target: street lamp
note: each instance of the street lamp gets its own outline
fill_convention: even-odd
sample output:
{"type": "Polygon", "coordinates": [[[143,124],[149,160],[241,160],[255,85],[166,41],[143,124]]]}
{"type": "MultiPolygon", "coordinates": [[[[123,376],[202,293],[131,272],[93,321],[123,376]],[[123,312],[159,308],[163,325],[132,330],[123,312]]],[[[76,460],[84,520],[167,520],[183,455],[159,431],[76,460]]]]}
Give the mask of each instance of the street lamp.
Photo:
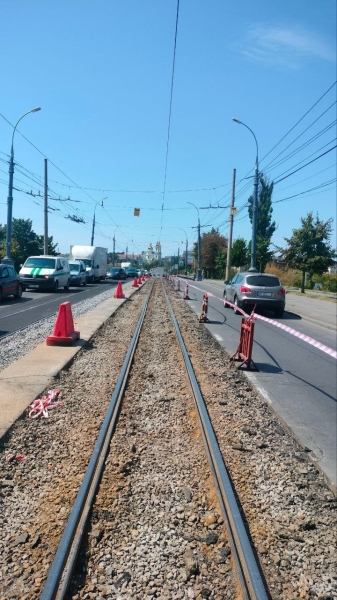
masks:
{"type": "Polygon", "coordinates": [[[258,181],[259,175],[258,152],[258,145],[256,137],[254,133],[250,127],[236,118],[232,118],[233,121],[246,127],[252,134],[255,140],[256,146],[256,157],[254,177],[254,193],[252,211],[252,232],[251,255],[251,265],[249,271],[257,272],[256,265],[256,245],[257,223],[258,201],[258,181]]]}
{"type": "Polygon", "coordinates": [[[41,107],[37,107],[32,109],[21,116],[17,122],[13,130],[11,147],[11,151],[9,165],[9,183],[8,187],[7,210],[7,221],[6,244],[6,256],[2,260],[2,262],[12,265],[13,263],[11,256],[11,249],[12,227],[12,216],[13,194],[13,187],[14,165],[14,148],[13,150],[14,135],[17,127],[20,121],[27,115],[31,113],[40,111],[41,107]]]}
{"type": "Polygon", "coordinates": [[[91,242],[91,246],[93,246],[94,242],[95,224],[95,212],[97,204],[98,204],[103,207],[103,201],[109,197],[104,197],[103,199],[102,197],[101,203],[96,202],[94,210],[93,222],[92,229],[91,242]]]}
{"type": "Polygon", "coordinates": [[[201,267],[200,248],[201,245],[200,240],[200,223],[199,210],[193,203],[189,202],[186,203],[190,204],[195,207],[198,212],[198,227],[197,225],[198,233],[198,262],[197,275],[196,279],[197,281],[201,281],[202,280],[201,267]]]}
{"type": "Polygon", "coordinates": [[[181,230],[185,233],[186,237],[186,248],[185,253],[186,251],[185,258],[185,275],[187,275],[187,268],[188,250],[188,239],[186,231],[182,228],[178,228],[181,230]]]}

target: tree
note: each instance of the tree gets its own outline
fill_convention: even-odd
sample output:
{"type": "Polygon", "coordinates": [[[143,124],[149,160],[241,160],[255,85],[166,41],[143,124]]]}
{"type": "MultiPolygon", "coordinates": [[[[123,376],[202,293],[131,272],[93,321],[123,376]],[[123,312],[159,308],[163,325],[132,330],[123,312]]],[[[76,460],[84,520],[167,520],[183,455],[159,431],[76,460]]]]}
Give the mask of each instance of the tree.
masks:
{"type": "Polygon", "coordinates": [[[212,228],[210,232],[203,234],[201,240],[201,259],[202,267],[206,272],[208,277],[215,276],[217,268],[216,264],[218,255],[220,251],[227,248],[227,240],[224,236],[220,235],[217,229],[212,228]]]}
{"type": "MultiPolygon", "coordinates": [[[[270,249],[271,238],[276,229],[276,222],[271,220],[273,211],[272,206],[272,196],[274,183],[269,181],[261,175],[258,198],[257,217],[256,246],[256,265],[262,273],[266,266],[266,264],[272,260],[273,253],[270,249]]],[[[253,209],[252,211],[253,199],[253,195],[248,200],[249,204],[248,208],[248,212],[250,220],[252,223],[253,209]]],[[[248,247],[248,252],[251,253],[251,241],[248,247]]]]}
{"type": "MultiPolygon", "coordinates": [[[[32,229],[32,220],[16,219],[14,218],[12,222],[12,243],[11,254],[16,270],[19,270],[21,264],[30,256],[43,254],[44,250],[44,237],[36,234],[32,229]]],[[[7,225],[0,225],[0,258],[4,257],[6,253],[6,237],[7,225]]],[[[48,237],[48,254],[55,255],[56,244],[53,243],[53,236],[48,237]]]]}
{"type": "Polygon", "coordinates": [[[246,241],[241,237],[239,237],[233,242],[231,256],[231,266],[238,267],[246,265],[248,258],[248,249],[246,241]]]}
{"type": "Polygon", "coordinates": [[[226,266],[227,262],[227,248],[219,248],[216,257],[215,266],[218,274],[224,275],[225,273],[226,266]]]}
{"type": "Polygon", "coordinates": [[[284,238],[288,245],[286,249],[280,249],[288,265],[293,268],[301,271],[302,275],[301,288],[301,292],[304,293],[305,279],[305,275],[308,274],[310,280],[314,274],[320,275],[327,271],[329,266],[333,263],[336,257],[336,252],[332,248],[329,242],[331,236],[333,219],[331,218],[325,222],[319,219],[318,212],[315,219],[311,210],[306,217],[301,218],[302,227],[294,230],[291,238],[284,238]]]}

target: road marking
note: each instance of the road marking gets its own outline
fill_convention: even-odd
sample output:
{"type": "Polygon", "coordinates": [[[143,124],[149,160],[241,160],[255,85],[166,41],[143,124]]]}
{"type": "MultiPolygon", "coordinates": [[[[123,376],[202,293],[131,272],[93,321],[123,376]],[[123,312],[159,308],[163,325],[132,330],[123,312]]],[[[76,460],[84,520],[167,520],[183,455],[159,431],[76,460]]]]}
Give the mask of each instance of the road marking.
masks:
{"type": "Polygon", "coordinates": [[[245,374],[247,377],[258,390],[264,398],[269,404],[272,404],[272,401],[268,393],[265,388],[260,385],[257,379],[252,373],[245,371],[245,374]]]}
{"type": "MultiPolygon", "coordinates": [[[[0,317],[0,320],[6,319],[11,317],[40,307],[44,307],[50,304],[54,303],[58,300],[57,296],[53,298],[53,299],[38,305],[28,307],[10,314],[5,316],[0,317]]],[[[85,288],[87,289],[80,290],[71,294],[64,296],[65,300],[63,301],[67,301],[67,298],[69,298],[73,296],[77,297],[79,293],[84,293],[89,292],[91,288],[85,288]]],[[[109,290],[104,290],[102,293],[109,290]]],[[[101,294],[97,294],[98,297],[101,294]]]]}
{"type": "Polygon", "coordinates": [[[223,338],[219,335],[215,333],[213,335],[219,342],[223,342],[223,338]]]}

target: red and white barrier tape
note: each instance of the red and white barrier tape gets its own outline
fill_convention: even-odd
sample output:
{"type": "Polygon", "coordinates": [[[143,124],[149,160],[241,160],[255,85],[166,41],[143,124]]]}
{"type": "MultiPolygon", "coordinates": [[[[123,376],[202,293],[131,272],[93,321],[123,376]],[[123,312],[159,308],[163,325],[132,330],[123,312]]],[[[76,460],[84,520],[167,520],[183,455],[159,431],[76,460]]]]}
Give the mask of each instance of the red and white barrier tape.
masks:
{"type": "MultiPolygon", "coordinates": [[[[227,300],[226,299],[226,303],[230,306],[234,308],[238,311],[245,317],[255,321],[257,320],[261,320],[275,326],[300,339],[326,353],[333,358],[337,359],[337,352],[331,348],[306,335],[301,333],[296,330],[281,323],[277,321],[263,316],[256,313],[251,313],[251,315],[246,314],[243,310],[239,308],[227,300]]],[[[216,296],[211,293],[190,284],[190,287],[207,294],[210,297],[212,297],[224,303],[223,299],[216,296]]]]}
{"type": "Polygon", "coordinates": [[[49,390],[47,396],[35,400],[30,406],[31,409],[29,413],[29,418],[36,418],[43,415],[47,419],[49,415],[47,410],[54,408],[63,404],[63,403],[57,400],[58,396],[59,396],[60,392],[59,390],[49,390]]]}

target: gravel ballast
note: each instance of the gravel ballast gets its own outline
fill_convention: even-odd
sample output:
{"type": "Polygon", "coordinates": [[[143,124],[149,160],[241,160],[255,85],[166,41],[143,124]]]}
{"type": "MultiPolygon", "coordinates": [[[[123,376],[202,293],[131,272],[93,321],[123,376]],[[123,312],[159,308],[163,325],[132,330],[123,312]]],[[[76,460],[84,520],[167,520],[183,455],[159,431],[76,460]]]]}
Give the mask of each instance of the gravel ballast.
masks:
{"type": "MultiPolygon", "coordinates": [[[[126,412],[122,412],[96,503],[84,550],[89,567],[72,591],[73,598],[236,598],[235,581],[226,537],[209,476],[196,419],[177,350],[172,325],[165,311],[158,279],[150,322],[146,321],[142,345],[139,349],[125,401],[126,412]]],[[[250,531],[273,598],[287,600],[337,598],[335,569],[336,499],[308,455],[279,423],[270,409],[241,374],[231,367],[226,353],[196,319],[186,304],[168,289],[197,378],[207,404],[224,458],[246,516],[250,531]]],[[[24,418],[16,423],[1,444],[1,481],[2,503],[0,517],[0,589],[4,598],[21,599],[38,598],[70,508],[80,483],[149,286],[145,286],[106,323],[55,382],[64,404],[50,413],[50,419],[32,421],[24,418]],[[16,455],[26,456],[21,462],[16,455]]]]}

